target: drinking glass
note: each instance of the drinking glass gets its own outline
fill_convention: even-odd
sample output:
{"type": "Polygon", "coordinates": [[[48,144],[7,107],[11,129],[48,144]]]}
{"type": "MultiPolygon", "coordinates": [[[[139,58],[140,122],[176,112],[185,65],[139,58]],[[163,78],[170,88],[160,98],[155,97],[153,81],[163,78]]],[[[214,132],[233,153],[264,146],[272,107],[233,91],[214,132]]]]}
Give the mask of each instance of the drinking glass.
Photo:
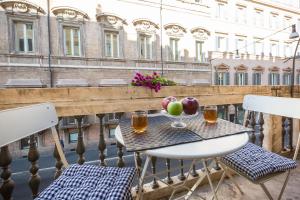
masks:
{"type": "Polygon", "coordinates": [[[147,129],[148,122],[147,113],[144,111],[136,111],[132,113],[131,124],[132,129],[135,133],[140,134],[145,133],[147,129]]]}
{"type": "Polygon", "coordinates": [[[210,106],[204,106],[204,110],[203,114],[204,118],[207,123],[216,123],[217,119],[217,106],[213,105],[208,105],[210,106]]]}

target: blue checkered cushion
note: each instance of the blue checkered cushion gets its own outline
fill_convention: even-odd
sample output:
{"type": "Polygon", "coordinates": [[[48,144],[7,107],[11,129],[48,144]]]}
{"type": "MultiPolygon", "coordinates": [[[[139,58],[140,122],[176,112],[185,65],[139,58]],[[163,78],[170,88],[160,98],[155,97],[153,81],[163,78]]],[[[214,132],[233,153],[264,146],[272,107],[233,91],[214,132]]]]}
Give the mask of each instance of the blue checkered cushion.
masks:
{"type": "Polygon", "coordinates": [[[269,152],[258,146],[249,142],[246,146],[239,150],[220,159],[225,164],[239,172],[245,175],[250,179],[254,181],[264,176],[272,173],[286,171],[286,170],[296,168],[298,164],[294,160],[286,158],[274,153],[269,152]]]}
{"type": "Polygon", "coordinates": [[[131,192],[131,186],[135,172],[134,168],[101,167],[93,165],[82,165],[74,164],[65,170],[60,177],[56,180],[38,196],[35,200],[127,200],[132,199],[131,192]]]}

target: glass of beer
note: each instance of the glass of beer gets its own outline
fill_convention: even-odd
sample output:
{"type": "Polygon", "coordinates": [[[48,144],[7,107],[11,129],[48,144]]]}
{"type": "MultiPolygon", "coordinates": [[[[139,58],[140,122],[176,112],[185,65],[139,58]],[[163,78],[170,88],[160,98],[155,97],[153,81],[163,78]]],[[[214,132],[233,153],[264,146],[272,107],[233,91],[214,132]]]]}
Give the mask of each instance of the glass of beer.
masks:
{"type": "Polygon", "coordinates": [[[141,134],[146,132],[148,123],[147,114],[145,111],[136,111],[132,113],[131,124],[132,130],[135,132],[133,133],[141,134]]]}
{"type": "Polygon", "coordinates": [[[204,118],[207,123],[216,123],[217,119],[217,106],[213,105],[208,105],[210,106],[204,106],[204,113],[203,111],[204,118]]]}

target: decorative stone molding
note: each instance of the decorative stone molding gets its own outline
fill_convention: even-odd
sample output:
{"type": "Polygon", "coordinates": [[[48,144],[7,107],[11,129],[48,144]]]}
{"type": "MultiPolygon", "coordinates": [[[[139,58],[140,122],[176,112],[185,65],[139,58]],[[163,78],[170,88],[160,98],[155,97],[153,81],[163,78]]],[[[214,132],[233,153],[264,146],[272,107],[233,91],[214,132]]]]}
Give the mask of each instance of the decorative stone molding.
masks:
{"type": "Polygon", "coordinates": [[[208,39],[208,36],[210,36],[210,32],[207,30],[201,27],[197,27],[192,29],[191,30],[192,35],[193,33],[194,38],[198,40],[202,40],[203,41],[208,39]]]}
{"type": "Polygon", "coordinates": [[[104,25],[104,26],[116,28],[120,28],[124,26],[122,25],[128,25],[126,21],[122,18],[114,14],[110,13],[100,13],[102,14],[97,14],[96,17],[97,21],[104,25]]]}
{"type": "Polygon", "coordinates": [[[47,14],[46,13],[44,10],[44,9],[37,5],[32,3],[25,0],[2,0],[0,3],[0,5],[6,12],[16,14],[25,14],[38,15],[39,13],[43,14],[47,14]]]}
{"type": "Polygon", "coordinates": [[[137,19],[133,21],[133,25],[134,25],[137,32],[142,32],[152,34],[156,33],[156,30],[159,29],[159,26],[153,22],[147,19],[137,19]]]}
{"type": "Polygon", "coordinates": [[[265,69],[261,66],[257,66],[251,69],[254,71],[257,72],[263,72],[264,70],[265,69]]]}
{"type": "Polygon", "coordinates": [[[222,71],[229,71],[230,67],[227,65],[223,63],[221,64],[220,64],[216,66],[215,65],[215,70],[219,72],[222,71]]]}
{"type": "Polygon", "coordinates": [[[69,7],[65,7],[65,6],[63,7],[56,7],[52,8],[52,12],[56,17],[60,19],[75,20],[82,21],[86,19],[87,20],[89,20],[89,15],[75,8],[69,7]]]}
{"type": "Polygon", "coordinates": [[[281,70],[284,72],[289,73],[293,72],[292,71],[292,68],[288,67],[281,70]]]}
{"type": "Polygon", "coordinates": [[[242,64],[234,68],[236,71],[243,72],[248,70],[248,66],[247,68],[246,66],[242,64]]]}
{"type": "Polygon", "coordinates": [[[202,0],[200,0],[197,2],[194,0],[176,0],[182,2],[183,3],[187,3],[191,4],[202,5],[203,4],[202,0]]]}
{"type": "Polygon", "coordinates": [[[185,28],[184,29],[181,25],[174,23],[168,23],[170,24],[166,24],[164,27],[165,31],[166,29],[166,33],[168,36],[179,37],[183,37],[186,32],[187,32],[185,28]]]}
{"type": "Polygon", "coordinates": [[[280,68],[279,70],[279,67],[273,66],[274,67],[270,67],[269,70],[271,72],[279,72],[280,68]]]}

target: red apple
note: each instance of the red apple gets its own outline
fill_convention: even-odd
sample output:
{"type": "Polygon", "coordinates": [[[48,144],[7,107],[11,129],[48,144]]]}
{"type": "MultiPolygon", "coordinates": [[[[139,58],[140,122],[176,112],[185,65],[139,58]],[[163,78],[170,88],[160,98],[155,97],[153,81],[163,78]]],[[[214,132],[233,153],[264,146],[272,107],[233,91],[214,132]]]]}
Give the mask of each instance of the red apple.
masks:
{"type": "Polygon", "coordinates": [[[182,102],[184,113],[188,115],[192,115],[196,113],[197,113],[199,106],[198,100],[196,98],[192,97],[187,97],[183,99],[182,102]]]}
{"type": "Polygon", "coordinates": [[[161,104],[164,110],[165,109],[167,111],[168,104],[171,102],[176,101],[178,100],[174,97],[172,96],[170,96],[165,98],[164,98],[161,103],[161,104]]]}

